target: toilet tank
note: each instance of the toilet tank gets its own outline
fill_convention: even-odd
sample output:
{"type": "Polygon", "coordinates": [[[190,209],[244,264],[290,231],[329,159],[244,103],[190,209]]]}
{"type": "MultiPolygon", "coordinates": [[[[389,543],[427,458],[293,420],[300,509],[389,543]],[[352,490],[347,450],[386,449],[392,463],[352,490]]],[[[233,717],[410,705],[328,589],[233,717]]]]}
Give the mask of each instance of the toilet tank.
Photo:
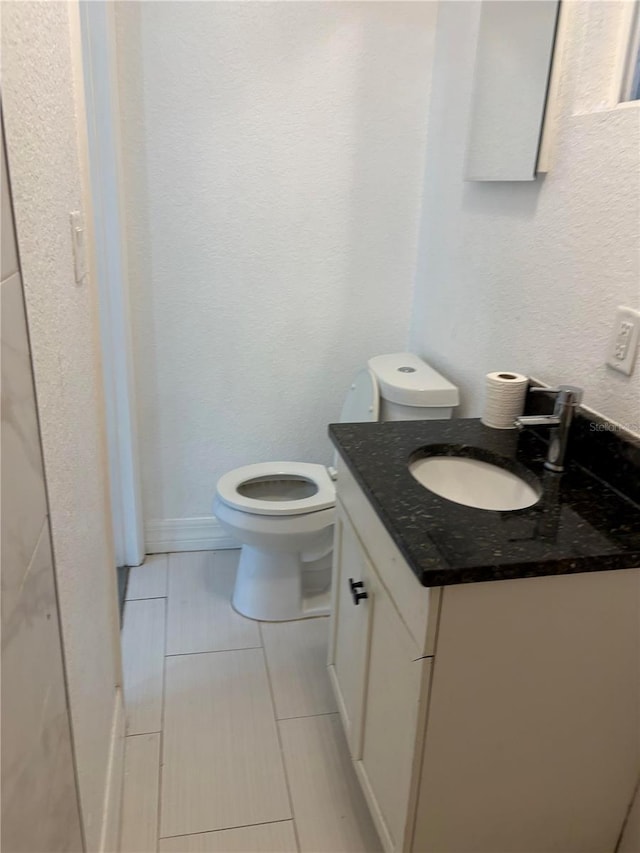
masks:
{"type": "Polygon", "coordinates": [[[459,389],[413,353],[396,353],[372,357],[368,362],[368,366],[375,376],[379,387],[380,397],[380,421],[450,419],[454,409],[459,403],[459,389]]]}

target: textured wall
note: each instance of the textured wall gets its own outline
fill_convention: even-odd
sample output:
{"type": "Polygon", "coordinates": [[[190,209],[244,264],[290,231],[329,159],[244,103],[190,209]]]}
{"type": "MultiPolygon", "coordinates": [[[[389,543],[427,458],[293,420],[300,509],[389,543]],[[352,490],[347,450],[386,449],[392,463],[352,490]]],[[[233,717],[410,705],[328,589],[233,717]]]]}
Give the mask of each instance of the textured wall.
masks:
{"type": "Polygon", "coordinates": [[[278,458],[328,462],[332,458],[325,425],[338,416],[348,381],[370,354],[406,348],[413,286],[436,7],[434,3],[162,3],[118,4],[117,12],[130,265],[145,516],[154,519],[209,516],[217,476],[234,466],[278,458]]]}
{"type": "Polygon", "coordinates": [[[419,266],[413,315],[412,347],[440,367],[462,390],[462,413],[472,417],[481,413],[485,372],[511,368],[552,383],[567,382],[585,386],[585,404],[615,420],[640,427],[640,364],[630,379],[605,367],[606,348],[617,304],[640,308],[640,104],[606,110],[620,34],[620,3],[569,3],[569,37],[563,63],[555,160],[550,173],[529,184],[476,184],[463,182],[463,163],[470,102],[478,12],[477,3],[441,3],[432,89],[419,266]]]}
{"type": "Polygon", "coordinates": [[[109,521],[100,371],[97,358],[96,295],[93,283],[75,284],[70,240],[69,211],[83,209],[83,121],[77,9],[76,3],[38,3],[6,2],[2,4],[2,95],[7,145],[40,420],[71,717],[83,819],[88,851],[99,849],[116,688],[120,680],[115,566],[109,521]]]}

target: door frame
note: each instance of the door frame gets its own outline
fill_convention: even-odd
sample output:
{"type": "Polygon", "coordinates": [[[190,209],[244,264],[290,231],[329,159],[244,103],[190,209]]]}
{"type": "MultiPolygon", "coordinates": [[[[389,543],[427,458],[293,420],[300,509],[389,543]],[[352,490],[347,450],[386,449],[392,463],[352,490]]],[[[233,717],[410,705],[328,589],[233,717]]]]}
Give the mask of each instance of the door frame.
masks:
{"type": "Polygon", "coordinates": [[[100,328],[113,533],[117,566],[136,566],[144,561],[145,549],[140,481],[131,333],[121,172],[119,158],[121,138],[115,56],[115,29],[112,4],[103,0],[79,3],[81,27],[84,83],[93,207],[93,222],[99,302],[100,328]]]}

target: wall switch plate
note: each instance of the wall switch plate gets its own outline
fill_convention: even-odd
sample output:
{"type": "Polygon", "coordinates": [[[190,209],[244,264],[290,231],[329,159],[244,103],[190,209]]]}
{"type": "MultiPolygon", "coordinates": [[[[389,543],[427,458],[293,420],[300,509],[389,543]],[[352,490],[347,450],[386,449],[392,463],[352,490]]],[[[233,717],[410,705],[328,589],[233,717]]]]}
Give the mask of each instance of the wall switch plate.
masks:
{"type": "Polygon", "coordinates": [[[614,369],[627,375],[631,374],[634,367],[640,335],[640,311],[621,306],[617,310],[607,360],[607,364],[614,369]]]}
{"type": "Polygon", "coordinates": [[[86,239],[86,233],[82,214],[78,211],[74,211],[70,213],[71,234],[74,262],[75,280],[77,284],[81,284],[87,274],[86,239]]]}

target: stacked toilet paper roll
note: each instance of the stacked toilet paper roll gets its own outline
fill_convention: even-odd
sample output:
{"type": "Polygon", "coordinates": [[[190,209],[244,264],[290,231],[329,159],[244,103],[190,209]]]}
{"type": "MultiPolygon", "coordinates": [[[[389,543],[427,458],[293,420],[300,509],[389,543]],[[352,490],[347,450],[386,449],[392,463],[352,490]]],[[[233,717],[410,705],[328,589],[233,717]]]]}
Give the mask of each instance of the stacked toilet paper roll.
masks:
{"type": "Polygon", "coordinates": [[[529,379],[523,375],[508,371],[500,371],[487,374],[486,379],[485,401],[482,422],[487,426],[498,429],[508,429],[515,428],[514,420],[522,414],[529,379]]]}

